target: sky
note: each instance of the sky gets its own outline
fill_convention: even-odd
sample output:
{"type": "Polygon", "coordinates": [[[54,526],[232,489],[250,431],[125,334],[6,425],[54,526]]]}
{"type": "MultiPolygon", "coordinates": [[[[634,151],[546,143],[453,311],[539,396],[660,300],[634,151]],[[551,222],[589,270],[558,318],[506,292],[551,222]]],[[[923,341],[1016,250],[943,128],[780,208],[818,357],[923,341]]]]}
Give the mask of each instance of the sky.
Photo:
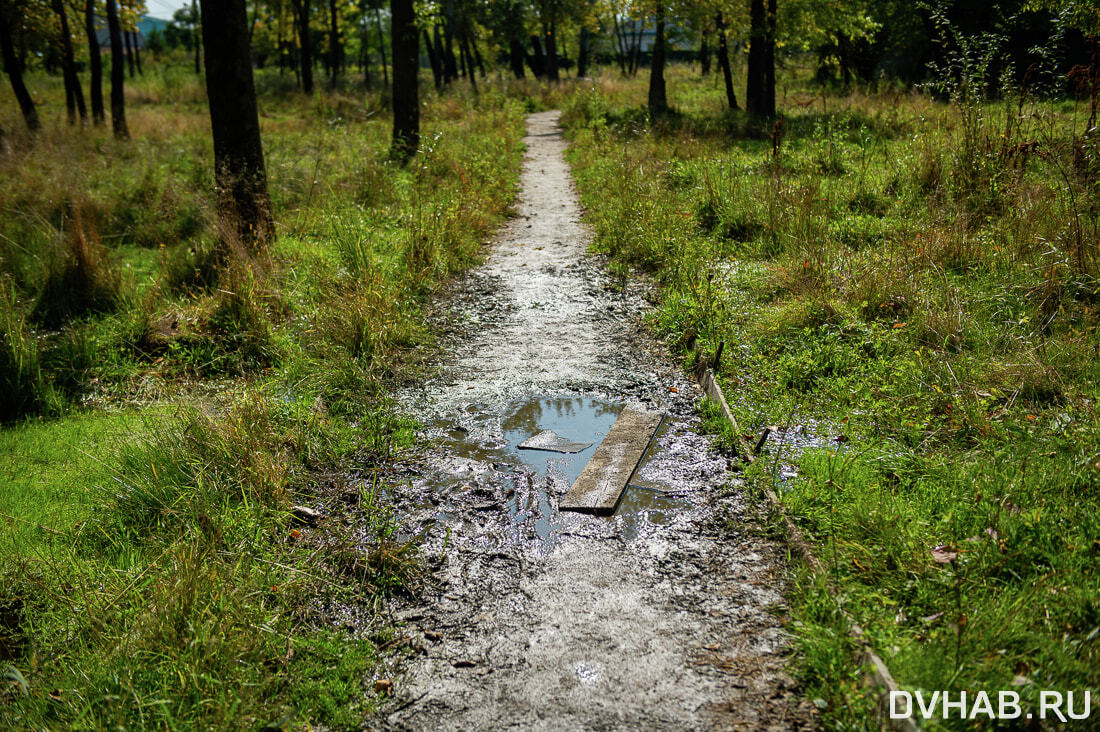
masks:
{"type": "Polygon", "coordinates": [[[152,17],[170,20],[176,10],[186,5],[190,5],[190,0],[145,0],[148,15],[152,17]]]}

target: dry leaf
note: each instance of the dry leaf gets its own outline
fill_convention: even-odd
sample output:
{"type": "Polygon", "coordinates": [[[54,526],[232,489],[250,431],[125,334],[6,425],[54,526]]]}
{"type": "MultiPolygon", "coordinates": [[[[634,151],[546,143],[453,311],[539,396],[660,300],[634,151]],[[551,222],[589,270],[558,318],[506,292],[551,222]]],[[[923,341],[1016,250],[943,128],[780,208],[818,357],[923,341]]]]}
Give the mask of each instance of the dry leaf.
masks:
{"type": "Polygon", "coordinates": [[[941,544],[931,550],[931,554],[934,561],[939,564],[949,564],[955,560],[958,556],[958,551],[949,545],[941,544]]]}

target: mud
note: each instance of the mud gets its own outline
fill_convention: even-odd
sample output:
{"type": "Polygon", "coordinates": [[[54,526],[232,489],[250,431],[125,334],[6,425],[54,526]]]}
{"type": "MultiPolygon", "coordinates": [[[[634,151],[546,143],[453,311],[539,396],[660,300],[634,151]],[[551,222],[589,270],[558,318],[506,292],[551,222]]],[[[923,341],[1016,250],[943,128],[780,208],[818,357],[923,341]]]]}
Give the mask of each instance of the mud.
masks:
{"type": "Polygon", "coordinates": [[[415,652],[394,670],[393,694],[371,725],[386,729],[799,729],[813,726],[811,705],[800,701],[784,666],[789,641],[782,627],[782,550],[758,531],[754,512],[739,491],[725,459],[695,430],[697,390],[639,324],[647,306],[640,285],[614,288],[599,258],[586,254],[589,238],[566,163],[556,112],[530,115],[517,214],[501,231],[486,262],[461,280],[447,299],[446,356],[436,377],[400,395],[407,409],[427,425],[417,457],[386,488],[408,535],[422,535],[433,574],[416,598],[390,607],[415,652]],[[557,512],[557,504],[625,406],[663,412],[669,416],[614,516],[605,518],[557,512]],[[519,443],[546,429],[588,447],[574,454],[518,449],[519,443]]]}

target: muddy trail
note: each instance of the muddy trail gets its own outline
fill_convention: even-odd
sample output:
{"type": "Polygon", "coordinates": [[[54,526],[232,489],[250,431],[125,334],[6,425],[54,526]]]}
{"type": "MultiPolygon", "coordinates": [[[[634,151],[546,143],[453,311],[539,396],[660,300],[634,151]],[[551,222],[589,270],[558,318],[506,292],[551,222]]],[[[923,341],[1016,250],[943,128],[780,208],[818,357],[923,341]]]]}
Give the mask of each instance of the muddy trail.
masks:
{"type": "Polygon", "coordinates": [[[696,430],[698,391],[638,323],[647,306],[640,291],[613,286],[600,259],[586,253],[589,236],[563,154],[566,146],[554,111],[529,116],[517,215],[499,232],[486,262],[457,282],[447,300],[445,358],[436,377],[400,395],[406,409],[427,426],[417,456],[391,477],[386,489],[407,534],[426,536],[423,552],[432,571],[416,599],[395,603],[391,610],[413,649],[395,671],[392,697],[372,724],[382,729],[800,729],[812,727],[811,705],[799,699],[784,666],[789,642],[782,628],[781,549],[759,532],[755,512],[740,493],[724,459],[696,430]],[[559,501],[625,406],[667,414],[657,439],[613,517],[558,512],[559,501]],[[589,447],[574,455],[516,449],[518,443],[545,429],[589,447]]]}

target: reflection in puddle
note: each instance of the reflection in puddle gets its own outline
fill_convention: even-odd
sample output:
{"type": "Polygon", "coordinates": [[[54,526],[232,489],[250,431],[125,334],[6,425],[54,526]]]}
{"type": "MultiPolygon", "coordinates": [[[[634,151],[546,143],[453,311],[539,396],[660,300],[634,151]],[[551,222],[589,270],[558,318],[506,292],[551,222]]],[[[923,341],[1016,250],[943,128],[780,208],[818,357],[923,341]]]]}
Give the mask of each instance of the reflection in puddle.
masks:
{"type": "MultiPolygon", "coordinates": [[[[558,502],[583,469],[623,409],[623,405],[582,397],[534,398],[508,405],[502,413],[479,405],[469,406],[457,425],[452,422],[435,424],[438,444],[448,458],[439,462],[449,485],[436,483],[439,492],[486,490],[470,485],[491,472],[494,484],[502,491],[513,538],[519,539],[528,524],[541,542],[550,542],[572,517],[564,517],[555,510],[558,502]],[[518,448],[519,444],[548,429],[567,440],[591,445],[572,454],[518,448]]],[[[605,520],[614,522],[628,540],[644,533],[647,526],[667,523],[675,504],[675,496],[666,492],[678,483],[670,459],[659,447],[660,438],[670,431],[666,421],[621,500],[615,514],[605,520]]],[[[447,510],[435,514],[436,522],[449,523],[455,519],[447,510]]]]}

